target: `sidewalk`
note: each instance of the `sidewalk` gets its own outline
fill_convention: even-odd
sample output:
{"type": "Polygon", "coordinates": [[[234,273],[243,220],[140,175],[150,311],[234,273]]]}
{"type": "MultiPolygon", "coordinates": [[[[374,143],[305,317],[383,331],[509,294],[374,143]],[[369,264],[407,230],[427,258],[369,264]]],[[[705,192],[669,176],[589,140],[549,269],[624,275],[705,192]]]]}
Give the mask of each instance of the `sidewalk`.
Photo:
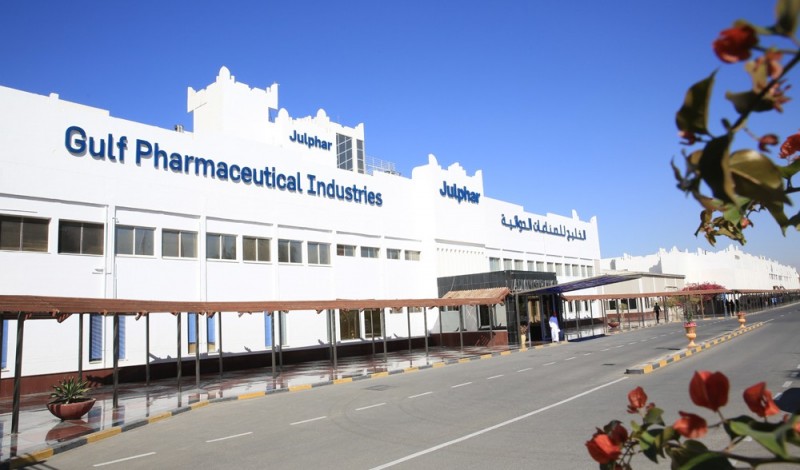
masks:
{"type": "Polygon", "coordinates": [[[463,350],[431,348],[427,357],[424,350],[419,350],[389,353],[385,361],[382,353],[371,356],[346,357],[338,359],[338,368],[334,371],[330,361],[317,361],[284,366],[276,377],[272,377],[272,367],[226,372],[221,379],[217,373],[201,375],[199,390],[194,375],[185,376],[179,385],[176,378],[152,381],[149,387],[142,383],[125,383],[118,386],[118,407],[113,409],[113,389],[109,386],[92,389],[91,396],[97,400],[91,411],[81,419],[62,422],[48,411],[45,405],[50,399],[48,393],[23,396],[20,407],[19,433],[13,436],[7,432],[11,427],[12,399],[0,399],[0,431],[2,438],[0,445],[0,468],[17,468],[44,460],[55,454],[169,417],[220,401],[255,398],[275,393],[308,389],[314,387],[366,379],[508,354],[519,350],[515,347],[490,348],[465,346],[463,350]]]}

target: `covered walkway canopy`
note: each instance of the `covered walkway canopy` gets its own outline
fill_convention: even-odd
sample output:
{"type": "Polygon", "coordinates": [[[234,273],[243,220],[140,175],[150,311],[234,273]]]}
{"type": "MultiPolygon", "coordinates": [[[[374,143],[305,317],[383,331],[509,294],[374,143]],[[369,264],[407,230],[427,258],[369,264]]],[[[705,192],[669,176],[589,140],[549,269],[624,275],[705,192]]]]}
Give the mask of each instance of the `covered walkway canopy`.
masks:
{"type": "Polygon", "coordinates": [[[597,287],[641,278],[643,275],[639,273],[633,273],[631,274],[607,274],[554,285],[525,291],[514,292],[515,294],[524,295],[562,295],[563,293],[597,287]]]}

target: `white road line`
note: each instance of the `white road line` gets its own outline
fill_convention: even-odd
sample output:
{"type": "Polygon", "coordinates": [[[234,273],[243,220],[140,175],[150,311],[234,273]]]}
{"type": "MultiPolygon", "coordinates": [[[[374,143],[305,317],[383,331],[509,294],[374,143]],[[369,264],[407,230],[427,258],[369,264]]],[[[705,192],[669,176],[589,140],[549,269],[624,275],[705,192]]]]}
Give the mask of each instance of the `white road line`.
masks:
{"type": "Polygon", "coordinates": [[[552,365],[556,363],[554,360],[553,362],[549,362],[542,365],[547,366],[552,365]]]}
{"type": "Polygon", "coordinates": [[[500,423],[447,442],[440,444],[404,457],[373,468],[372,470],[380,470],[388,468],[413,459],[417,457],[431,453],[447,447],[495,430],[525,419],[590,394],[601,389],[615,384],[622,381],[627,380],[628,377],[623,377],[618,379],[583,392],[563,400],[516,417],[500,423]]]}
{"type": "Polygon", "coordinates": [[[356,408],[356,411],[360,411],[369,409],[382,406],[387,404],[384,402],[382,403],[376,404],[363,407],[359,408],[356,408]]]}
{"type": "Polygon", "coordinates": [[[620,345],[614,347],[616,348],[619,348],[624,347],[624,344],[620,345]]]}
{"type": "Polygon", "coordinates": [[[577,357],[572,356],[574,357],[572,357],[565,359],[565,361],[569,361],[574,359],[577,357]]]}
{"type": "Polygon", "coordinates": [[[800,364],[795,368],[800,369],[800,364]]]}
{"type": "Polygon", "coordinates": [[[636,342],[627,343],[630,345],[634,345],[638,343],[636,342]]]}
{"type": "Polygon", "coordinates": [[[248,435],[253,434],[252,432],[245,432],[247,433],[243,433],[225,437],[215,439],[207,440],[206,443],[211,443],[240,437],[248,435]]]}
{"type": "Polygon", "coordinates": [[[530,367],[527,368],[526,368],[516,371],[519,372],[523,372],[528,371],[533,369],[530,367]]]}
{"type": "Polygon", "coordinates": [[[786,381],[785,383],[784,381],[783,388],[789,388],[791,386],[792,382],[793,381],[786,381]]]}
{"type": "Polygon", "coordinates": [[[153,455],[157,452],[148,452],[150,453],[141,454],[125,458],[115,460],[96,464],[93,465],[93,467],[99,467],[103,466],[110,465],[135,459],[153,455]]]}
{"type": "Polygon", "coordinates": [[[491,380],[497,378],[503,377],[503,374],[498,375],[492,376],[487,378],[487,380],[491,380]]]}
{"type": "Polygon", "coordinates": [[[302,424],[319,420],[324,419],[326,419],[326,416],[322,416],[320,417],[314,418],[306,420],[290,423],[290,425],[295,425],[302,424]]]}
{"type": "Polygon", "coordinates": [[[468,382],[460,384],[451,386],[451,388],[456,388],[472,384],[472,382],[468,382]]]}
{"type": "Polygon", "coordinates": [[[429,392],[426,392],[410,396],[407,398],[415,398],[423,396],[432,394],[434,392],[430,391],[427,391],[429,392]]]}
{"type": "Polygon", "coordinates": [[[611,348],[607,348],[600,350],[604,352],[609,350],[611,348]]]}
{"type": "Polygon", "coordinates": [[[589,353],[585,353],[582,355],[587,356],[592,354],[590,351],[589,353]]]}

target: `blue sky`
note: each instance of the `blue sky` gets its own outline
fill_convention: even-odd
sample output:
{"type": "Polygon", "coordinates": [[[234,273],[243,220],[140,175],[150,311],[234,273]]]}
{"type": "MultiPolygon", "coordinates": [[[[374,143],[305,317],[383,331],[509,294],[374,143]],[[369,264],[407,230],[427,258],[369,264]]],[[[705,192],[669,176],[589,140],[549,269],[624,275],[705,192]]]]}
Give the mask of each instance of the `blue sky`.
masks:
{"type": "MultiPolygon", "coordinates": [[[[287,1],[225,2],[151,1],[129,2],[12,0],[4,2],[0,19],[0,85],[42,94],[57,92],[63,99],[109,110],[113,116],[168,128],[180,123],[191,130],[191,116],[186,113],[186,88],[201,89],[213,81],[224,64],[238,80],[260,89],[278,81],[281,105],[295,118],[314,114],[321,107],[335,120],[349,126],[365,122],[367,155],[394,162],[406,177],[433,152],[443,166],[458,161],[470,174],[482,168],[486,196],[518,203],[534,213],[578,214],[583,220],[598,216],[602,257],[651,254],[659,248],[711,249],[703,237],[694,237],[700,207],[676,189],[669,162],[682,159],[674,118],[687,88],[720,66],[712,110],[711,131],[720,131],[719,118],[733,116],[732,107],[722,98],[726,90],[744,91],[750,84],[740,65],[721,66],[710,47],[719,32],[741,17],[762,24],[772,24],[773,1],[721,0],[652,2],[579,0],[571,2],[517,1],[363,1],[341,2],[287,1]]],[[[791,229],[784,238],[771,218],[756,216],[744,251],[800,267],[799,235],[791,229]]],[[[793,100],[783,114],[771,113],[751,117],[750,128],[758,134],[774,132],[782,139],[800,128],[800,99],[793,100]]],[[[733,242],[720,238],[719,249],[733,242]]],[[[738,147],[751,144],[739,138],[738,147]]],[[[800,84],[789,95],[800,93],[800,84]]]]}

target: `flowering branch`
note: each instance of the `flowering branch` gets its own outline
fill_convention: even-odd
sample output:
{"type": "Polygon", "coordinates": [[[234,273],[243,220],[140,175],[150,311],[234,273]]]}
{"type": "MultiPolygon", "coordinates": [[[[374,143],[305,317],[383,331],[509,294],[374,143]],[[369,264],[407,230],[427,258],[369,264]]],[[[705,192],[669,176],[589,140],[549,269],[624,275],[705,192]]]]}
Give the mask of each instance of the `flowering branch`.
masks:
{"type": "Polygon", "coordinates": [[[753,468],[768,463],[800,463],[800,458],[789,453],[788,445],[800,447],[800,414],[785,415],[781,421],[772,423],[767,418],[781,413],[763,381],[744,390],[743,398],[749,409],[762,420],[745,415],[733,418],[725,418],[720,409],[728,404],[729,384],[728,378],[720,372],[699,371],[694,374],[689,387],[690,398],[695,405],[711,410],[719,417],[719,422],[709,426],[704,418],[696,414],[679,411],[680,418],[667,427],[662,420],[663,411],[652,403],[647,404],[647,395],[640,386],[628,393],[628,413],[637,414],[642,418],[641,424],[632,420],[630,433],[618,420],[611,421],[602,429],[598,429],[589,441],[585,443],[590,456],[600,464],[600,470],[630,470],[634,456],[641,453],[653,462],[659,463],[659,458],[672,460],[672,468],[691,469],[733,469],[732,461],[746,463],[753,468]],[[710,450],[699,439],[705,436],[710,428],[723,428],[731,440],[723,450],[710,450]],[[748,437],[762,446],[772,456],[764,457],[753,457],[731,452],[734,448],[748,437]]]}
{"type": "Polygon", "coordinates": [[[784,232],[789,226],[800,230],[800,212],[790,216],[785,213],[785,207],[793,203],[787,196],[800,190],[792,186],[792,178],[800,169],[800,133],[787,137],[781,146],[779,157],[787,161],[782,167],[764,154],[779,143],[778,136],[771,133],[759,137],[744,126],[753,113],[773,111],[782,112],[784,104],[791,99],[785,94],[792,86],[786,83],[788,74],[800,61],[800,42],[795,35],[800,14],[800,0],[777,0],[776,23],[768,27],[758,26],[739,20],[730,28],[722,31],[713,44],[713,50],[721,61],[728,64],[742,62],[752,81],[752,89],[737,93],[727,92],[725,96],[733,105],[737,115],[733,123],[727,119],[721,119],[725,132],[714,136],[708,128],[710,98],[717,72],[696,83],[687,91],[684,103],[676,115],[676,123],[684,145],[702,144],[702,148],[683,153],[686,171],[682,171],[672,162],[672,168],[680,190],[693,196],[702,206],[700,224],[695,234],[703,232],[710,243],[715,244],[717,236],[725,236],[745,244],[743,230],[752,224],[749,218],[752,213],[767,210],[784,232]],[[731,150],[736,133],[743,130],[758,142],[758,149],[731,150]],[[761,40],[769,37],[790,42],[796,49],[761,44],[761,40]],[[782,63],[785,54],[788,58],[786,65],[782,63]],[[749,61],[754,52],[759,56],[749,61]]]}

